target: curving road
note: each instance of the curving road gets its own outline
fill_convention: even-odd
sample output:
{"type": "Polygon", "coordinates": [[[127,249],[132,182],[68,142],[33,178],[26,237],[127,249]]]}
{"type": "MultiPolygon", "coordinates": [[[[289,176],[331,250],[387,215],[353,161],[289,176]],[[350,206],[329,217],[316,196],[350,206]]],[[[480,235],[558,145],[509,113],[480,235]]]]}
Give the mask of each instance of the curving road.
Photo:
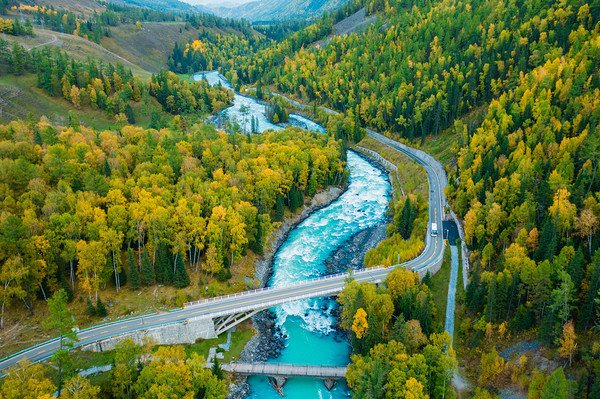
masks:
{"type": "MultiPolygon", "coordinates": [[[[296,300],[337,294],[343,289],[348,272],[311,280],[287,287],[267,288],[216,298],[186,304],[183,309],[118,321],[79,331],[78,336],[80,340],[76,346],[84,345],[133,331],[182,322],[192,318],[217,317],[255,310],[264,309],[280,304],[296,300]]],[[[425,167],[428,176],[430,189],[429,202],[429,215],[430,221],[428,229],[425,249],[418,257],[401,265],[407,268],[424,273],[427,268],[441,263],[444,251],[444,241],[441,233],[436,237],[431,237],[430,232],[431,223],[436,222],[441,229],[445,199],[443,194],[446,183],[446,178],[441,164],[422,151],[411,148],[369,130],[368,135],[385,144],[397,149],[425,167]]],[[[0,361],[0,373],[4,374],[8,368],[24,358],[35,363],[51,356],[58,346],[58,340],[52,340],[24,350],[0,361]]],[[[359,282],[381,282],[396,265],[388,268],[378,267],[353,272],[354,279],[359,282]]]]}

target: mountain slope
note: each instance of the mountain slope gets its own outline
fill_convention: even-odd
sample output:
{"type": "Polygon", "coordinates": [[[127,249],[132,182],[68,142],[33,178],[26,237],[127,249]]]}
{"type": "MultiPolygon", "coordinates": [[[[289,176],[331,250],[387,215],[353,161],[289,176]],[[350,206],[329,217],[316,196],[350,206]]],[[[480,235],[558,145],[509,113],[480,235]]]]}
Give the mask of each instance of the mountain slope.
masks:
{"type": "Polygon", "coordinates": [[[148,8],[161,11],[168,12],[178,13],[185,12],[191,12],[198,11],[206,13],[212,13],[210,10],[202,6],[192,6],[189,4],[181,1],[175,0],[131,0],[117,1],[109,0],[110,2],[115,3],[121,4],[125,3],[128,5],[148,8]]]}
{"type": "Polygon", "coordinates": [[[317,16],[326,11],[333,10],[346,2],[346,0],[263,0],[247,3],[239,6],[230,8],[226,7],[220,7],[211,9],[216,15],[229,18],[243,18],[252,21],[264,21],[294,19],[305,19],[317,16]]]}

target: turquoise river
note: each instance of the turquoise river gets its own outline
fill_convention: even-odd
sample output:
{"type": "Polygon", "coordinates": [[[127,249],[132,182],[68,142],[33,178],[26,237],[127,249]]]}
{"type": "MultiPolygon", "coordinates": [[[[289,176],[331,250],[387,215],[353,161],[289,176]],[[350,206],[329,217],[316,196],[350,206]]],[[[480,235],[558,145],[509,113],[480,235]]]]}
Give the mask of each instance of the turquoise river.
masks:
{"type": "MultiPolygon", "coordinates": [[[[350,173],[348,189],[332,204],[312,214],[291,232],[274,257],[273,273],[268,285],[278,287],[321,276],[327,273],[325,262],[328,257],[355,234],[382,222],[388,206],[390,185],[386,175],[354,152],[348,151],[347,158],[350,173]]],[[[277,359],[270,359],[269,362],[323,365],[345,365],[349,363],[350,346],[345,336],[335,329],[336,318],[332,314],[338,304],[331,298],[316,298],[286,304],[271,309],[276,316],[276,323],[284,335],[286,346],[277,359]]],[[[349,394],[347,386],[338,381],[332,390],[328,391],[320,379],[310,378],[289,378],[284,387],[285,397],[289,399],[330,398],[348,398],[349,394]]],[[[241,124],[246,123],[249,116],[254,116],[259,119],[260,131],[281,128],[269,123],[264,116],[264,107],[253,99],[236,94],[233,106],[225,111],[229,118],[241,124]],[[249,110],[243,121],[239,110],[243,104],[249,110]]],[[[256,399],[276,399],[281,397],[272,387],[265,376],[253,376],[248,379],[252,392],[249,397],[256,399]]],[[[230,88],[229,82],[223,79],[215,72],[194,75],[195,80],[205,78],[213,85],[219,83],[230,88]]],[[[293,115],[293,123],[314,130],[325,132],[323,128],[312,121],[299,115],[293,115]]]]}

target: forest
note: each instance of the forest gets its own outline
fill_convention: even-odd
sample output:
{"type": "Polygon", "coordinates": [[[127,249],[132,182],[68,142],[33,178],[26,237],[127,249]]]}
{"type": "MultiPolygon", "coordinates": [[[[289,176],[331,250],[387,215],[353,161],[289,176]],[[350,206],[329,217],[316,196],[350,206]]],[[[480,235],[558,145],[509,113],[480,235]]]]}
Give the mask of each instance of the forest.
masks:
{"type": "MultiPolygon", "coordinates": [[[[138,24],[142,22],[169,22],[182,21],[196,28],[203,27],[209,28],[214,27],[225,29],[231,28],[247,34],[252,30],[249,22],[222,18],[207,14],[199,14],[189,13],[181,15],[152,9],[145,7],[138,7],[108,2],[101,2],[105,9],[99,13],[96,11],[88,16],[77,14],[69,10],[55,8],[53,5],[44,6],[19,3],[10,7],[12,11],[17,11],[22,15],[29,15],[42,27],[59,32],[72,34],[100,44],[101,37],[112,37],[110,28],[123,24],[138,24]]],[[[4,7],[8,8],[11,2],[7,3],[4,7]]],[[[17,24],[18,19],[14,19],[17,24]]]]}
{"type": "MultiPolygon", "coordinates": [[[[36,73],[38,87],[51,96],[62,97],[77,108],[101,109],[119,122],[119,129],[98,131],[71,118],[67,127],[52,126],[47,119],[19,121],[0,127],[0,241],[2,324],[5,308],[24,307],[32,313],[37,299],[49,298],[63,289],[68,300],[81,291],[95,310],[104,289],[136,289],[164,284],[179,288],[209,280],[229,281],[245,253],[261,254],[266,238],[288,210],[295,212],[309,194],[346,180],[344,150],[349,142],[360,142],[368,127],[416,147],[426,148],[439,137],[452,137],[454,157],[446,166],[448,203],[463,223],[471,268],[466,290],[457,297],[458,314],[453,344],[435,319],[439,311],[432,300],[431,279],[398,268],[379,286],[349,280],[338,300],[342,306],[341,327],[349,335],[353,353],[347,376],[354,397],[452,397],[451,376],[459,365],[475,384],[474,398],[490,398],[511,385],[532,398],[591,398],[600,397],[600,241],[597,234],[600,226],[600,1],[357,0],[310,22],[262,28],[263,38],[247,23],[191,14],[180,17],[195,27],[217,27],[221,31],[204,29],[192,41],[175,44],[166,69],[143,82],[122,66],[74,60],[58,51],[24,48],[0,39],[0,68],[13,75],[36,73]],[[216,113],[232,102],[232,92],[203,82],[189,83],[180,74],[217,68],[238,89],[252,86],[259,99],[277,91],[311,106],[308,111],[326,127],[329,135],[316,135],[293,129],[259,135],[226,134],[191,118],[216,113]],[[155,120],[149,130],[134,125],[130,105],[149,95],[175,117],[171,123],[155,120]],[[500,355],[510,342],[538,342],[556,367],[542,371],[526,356],[508,360],[500,355]],[[315,44],[333,33],[333,25],[364,7],[367,14],[378,18],[361,33],[332,38],[325,46],[315,44]],[[341,113],[328,113],[320,105],[341,113]]],[[[387,239],[365,257],[366,266],[387,265],[416,256],[423,249],[428,203],[422,190],[393,200],[387,239]]],[[[84,20],[70,12],[22,5],[20,9],[51,26],[97,41],[117,23],[173,20],[173,14],[109,4],[106,11],[84,20]]],[[[270,120],[277,123],[287,119],[289,102],[267,98],[270,120]]],[[[186,376],[194,373],[194,361],[173,352],[163,363],[180,365],[186,376]]],[[[29,35],[28,27],[0,20],[0,30],[13,35],[29,35]]],[[[140,394],[142,374],[123,389],[140,394]]],[[[0,0],[0,7],[10,9],[11,2],[0,0]]]]}
{"type": "Polygon", "coordinates": [[[32,313],[37,299],[46,297],[63,287],[71,299],[74,292],[82,292],[96,302],[100,291],[110,283],[121,289],[120,282],[128,281],[132,289],[161,282],[182,287],[190,284],[188,273],[202,273],[201,278],[230,279],[232,269],[248,249],[259,253],[283,206],[297,207],[297,197],[308,190],[311,182],[318,189],[343,182],[346,177],[339,143],[327,136],[310,134],[294,128],[256,136],[247,136],[218,132],[210,125],[198,124],[187,128],[175,119],[172,127],[158,131],[127,125],[116,131],[98,131],[82,126],[56,128],[45,121],[13,122],[0,128],[0,185],[3,197],[0,226],[0,257],[4,265],[1,275],[3,305],[26,307],[32,313]]]}
{"type": "MultiPolygon", "coordinates": [[[[449,1],[360,2],[379,19],[362,34],[333,38],[325,48],[294,48],[294,35],[253,55],[234,67],[241,84],[253,84],[293,95],[298,100],[343,111],[343,116],[329,117],[350,125],[371,127],[397,138],[423,144],[429,136],[451,134],[466,145],[456,153],[456,163],[448,166],[449,182],[447,196],[463,223],[473,268],[465,297],[466,317],[459,329],[461,340],[481,347],[479,353],[467,352],[467,358],[476,357],[471,370],[488,370],[478,381],[481,388],[494,392],[512,378],[508,367],[487,367],[501,362],[495,348],[488,343],[509,335],[527,334],[552,349],[568,371],[573,362],[581,362],[572,385],[561,371],[547,377],[530,369],[521,384],[533,383],[532,394],[543,391],[545,384],[561,384],[565,397],[594,397],[599,391],[600,363],[595,330],[600,322],[600,255],[597,234],[600,216],[598,167],[600,104],[600,2],[594,1],[533,2],[449,1]]],[[[297,37],[308,37],[332,19],[327,15],[314,25],[297,33],[297,37]]],[[[354,128],[339,129],[350,141],[354,128]]]]}
{"type": "MultiPolygon", "coordinates": [[[[57,48],[33,49],[30,53],[15,42],[10,50],[6,41],[0,39],[0,67],[6,66],[9,73],[18,76],[28,73],[37,74],[37,86],[51,96],[61,96],[72,104],[75,109],[83,109],[87,108],[104,110],[108,119],[116,119],[119,124],[135,123],[131,102],[140,102],[143,96],[148,94],[155,98],[164,110],[174,115],[180,115],[197,119],[203,116],[219,112],[232,102],[233,93],[222,87],[212,87],[205,81],[188,83],[169,71],[163,70],[157,75],[153,74],[148,83],[135,76],[120,63],[115,65],[98,63],[92,58],[88,58],[84,63],[71,58],[57,48]]],[[[153,112],[151,128],[160,128],[165,123],[153,112]]]]}

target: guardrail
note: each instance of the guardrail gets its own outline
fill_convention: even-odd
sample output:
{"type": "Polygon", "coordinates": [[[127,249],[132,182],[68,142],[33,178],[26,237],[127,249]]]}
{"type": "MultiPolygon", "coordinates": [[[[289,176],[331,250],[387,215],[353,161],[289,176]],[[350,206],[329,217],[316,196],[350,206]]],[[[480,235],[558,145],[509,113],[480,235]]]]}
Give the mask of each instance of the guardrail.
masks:
{"type": "MultiPolygon", "coordinates": [[[[260,293],[294,287],[302,285],[307,285],[314,282],[329,279],[333,279],[349,275],[348,271],[335,274],[322,276],[308,280],[301,281],[290,284],[283,287],[267,287],[231,294],[189,302],[184,304],[184,309],[191,306],[195,306],[211,302],[234,298],[260,293]]],[[[386,269],[384,266],[375,266],[377,267],[357,269],[352,273],[356,275],[364,273],[386,269]]]]}
{"type": "MultiPolygon", "coordinates": [[[[240,308],[224,310],[217,312],[208,313],[188,320],[193,320],[219,317],[235,313],[241,313],[258,309],[265,309],[293,301],[307,299],[319,296],[324,296],[339,292],[339,287],[329,287],[322,290],[279,299],[258,304],[245,306],[240,308]]],[[[307,286],[312,284],[317,281],[338,279],[342,277],[346,278],[351,274],[347,272],[343,272],[332,275],[323,276],[313,279],[299,282],[283,287],[267,287],[224,296],[205,299],[187,303],[183,306],[186,308],[223,300],[250,296],[259,293],[273,292],[284,289],[303,285],[307,286]]],[[[352,273],[354,278],[371,277],[377,277],[376,280],[381,281],[381,276],[373,276],[372,273],[388,269],[390,271],[399,266],[405,266],[415,262],[416,258],[411,260],[387,267],[381,266],[360,269],[352,273]]],[[[418,271],[435,264],[443,258],[443,250],[431,263],[415,269],[411,268],[414,271],[418,271]]]]}
{"type": "MultiPolygon", "coordinates": [[[[249,305],[238,308],[231,309],[225,309],[220,311],[208,313],[188,319],[188,321],[200,320],[225,316],[234,313],[242,313],[260,309],[266,309],[272,307],[299,300],[309,299],[311,298],[330,295],[339,292],[339,287],[331,286],[333,287],[327,287],[319,291],[306,293],[289,297],[284,297],[269,301],[253,305],[249,305]]],[[[367,274],[367,277],[375,278],[381,281],[381,276],[370,275],[371,273],[361,273],[358,277],[362,278],[367,274]]],[[[376,269],[379,270],[384,270],[383,266],[376,269]]],[[[367,269],[369,272],[373,269],[367,269]]]]}
{"type": "Polygon", "coordinates": [[[267,374],[291,376],[300,376],[344,378],[347,370],[347,366],[317,365],[312,365],[288,363],[245,362],[232,362],[229,364],[223,364],[222,368],[228,371],[240,374],[247,374],[252,375],[263,374],[267,374]]]}

